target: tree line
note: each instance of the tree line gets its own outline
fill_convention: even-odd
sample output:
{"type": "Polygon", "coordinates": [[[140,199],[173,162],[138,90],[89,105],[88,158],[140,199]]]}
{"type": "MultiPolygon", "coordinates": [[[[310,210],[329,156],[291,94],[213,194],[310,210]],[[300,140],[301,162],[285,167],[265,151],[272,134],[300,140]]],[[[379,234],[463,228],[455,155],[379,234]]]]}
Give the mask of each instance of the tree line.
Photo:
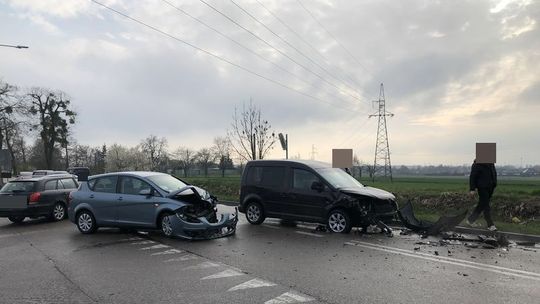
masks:
{"type": "Polygon", "coordinates": [[[73,132],[73,127],[77,121],[78,114],[73,109],[71,97],[63,91],[39,87],[24,89],[0,80],[0,150],[7,154],[12,168],[2,168],[3,172],[10,170],[15,174],[36,169],[64,170],[70,167],[89,167],[92,174],[107,172],[134,170],[146,170],[166,172],[181,169],[186,177],[196,166],[207,176],[210,168],[219,168],[223,177],[227,169],[234,168],[233,158],[240,166],[247,161],[266,157],[277,139],[269,122],[262,117],[261,109],[254,105],[252,99],[248,104],[234,110],[231,123],[224,136],[214,136],[212,145],[197,150],[186,147],[170,149],[166,138],[151,135],[141,140],[139,144],[131,147],[117,143],[110,145],[91,146],[78,143],[73,132]]]}

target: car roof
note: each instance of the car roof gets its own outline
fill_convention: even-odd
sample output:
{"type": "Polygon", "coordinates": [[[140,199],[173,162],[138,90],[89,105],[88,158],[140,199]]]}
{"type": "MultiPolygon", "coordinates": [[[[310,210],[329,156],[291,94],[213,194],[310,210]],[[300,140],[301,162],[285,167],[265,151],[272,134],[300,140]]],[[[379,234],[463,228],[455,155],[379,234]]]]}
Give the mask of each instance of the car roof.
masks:
{"type": "Polygon", "coordinates": [[[276,165],[287,165],[298,164],[310,167],[314,169],[323,168],[331,168],[331,165],[328,163],[318,161],[310,160],[301,160],[297,159],[291,160],[292,159],[288,159],[286,160],[253,160],[248,162],[247,164],[248,166],[257,165],[265,165],[269,166],[276,165]]]}
{"type": "Polygon", "coordinates": [[[122,175],[126,176],[145,177],[157,175],[167,175],[166,173],[147,171],[125,171],[121,172],[113,172],[90,176],[89,179],[94,179],[99,177],[112,176],[122,175]]]}
{"type": "Polygon", "coordinates": [[[67,174],[61,173],[63,174],[51,174],[39,176],[21,176],[17,178],[10,181],[10,182],[23,181],[38,181],[52,179],[69,178],[73,178],[73,175],[69,174],[65,173],[67,174]]]}

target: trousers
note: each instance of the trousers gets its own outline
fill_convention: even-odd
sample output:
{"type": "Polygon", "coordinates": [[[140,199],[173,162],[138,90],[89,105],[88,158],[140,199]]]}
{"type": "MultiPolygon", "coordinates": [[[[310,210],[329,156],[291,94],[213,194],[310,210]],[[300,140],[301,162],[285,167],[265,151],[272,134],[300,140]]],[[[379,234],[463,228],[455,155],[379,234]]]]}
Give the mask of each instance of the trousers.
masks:
{"type": "Polygon", "coordinates": [[[485,220],[486,220],[488,227],[494,225],[491,215],[490,200],[492,196],[494,191],[493,186],[488,188],[478,188],[479,201],[477,205],[472,214],[468,217],[469,222],[475,222],[481,213],[483,212],[485,220]]]}

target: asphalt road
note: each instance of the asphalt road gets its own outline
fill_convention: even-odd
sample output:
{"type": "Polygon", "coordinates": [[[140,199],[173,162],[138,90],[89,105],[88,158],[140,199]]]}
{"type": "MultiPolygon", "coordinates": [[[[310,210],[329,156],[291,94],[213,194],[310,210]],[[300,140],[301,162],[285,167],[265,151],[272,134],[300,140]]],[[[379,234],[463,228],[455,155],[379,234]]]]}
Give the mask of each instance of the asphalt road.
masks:
{"type": "MultiPolygon", "coordinates": [[[[194,242],[165,238],[156,233],[123,233],[116,229],[100,229],[95,235],[83,235],[68,221],[52,223],[42,220],[25,221],[22,225],[13,225],[6,219],[0,219],[0,303],[302,303],[537,303],[540,298],[540,247],[518,247],[506,249],[468,248],[462,245],[439,246],[438,239],[422,239],[416,235],[397,235],[391,238],[378,234],[362,235],[354,232],[346,235],[315,231],[315,225],[301,224],[291,227],[271,219],[259,226],[249,225],[242,216],[235,236],[215,240],[194,242]]],[[[223,210],[233,209],[222,205],[223,210]]]]}

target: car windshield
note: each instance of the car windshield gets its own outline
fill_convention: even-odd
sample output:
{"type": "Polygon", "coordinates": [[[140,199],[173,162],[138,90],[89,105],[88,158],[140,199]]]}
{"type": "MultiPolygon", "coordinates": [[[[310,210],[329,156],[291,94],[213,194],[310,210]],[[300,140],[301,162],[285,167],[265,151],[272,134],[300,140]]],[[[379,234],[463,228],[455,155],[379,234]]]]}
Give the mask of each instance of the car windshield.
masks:
{"type": "Polygon", "coordinates": [[[161,189],[169,193],[173,191],[178,190],[186,186],[187,185],[180,180],[170,175],[162,174],[159,175],[149,176],[148,179],[161,189]]]}
{"type": "Polygon", "coordinates": [[[335,188],[351,188],[364,187],[361,183],[350,175],[341,169],[337,168],[324,168],[315,170],[329,183],[335,188]]]}
{"type": "Polygon", "coordinates": [[[17,181],[15,182],[10,182],[4,185],[0,191],[0,193],[8,193],[27,192],[32,192],[34,187],[34,182],[28,181],[17,181]]]}

